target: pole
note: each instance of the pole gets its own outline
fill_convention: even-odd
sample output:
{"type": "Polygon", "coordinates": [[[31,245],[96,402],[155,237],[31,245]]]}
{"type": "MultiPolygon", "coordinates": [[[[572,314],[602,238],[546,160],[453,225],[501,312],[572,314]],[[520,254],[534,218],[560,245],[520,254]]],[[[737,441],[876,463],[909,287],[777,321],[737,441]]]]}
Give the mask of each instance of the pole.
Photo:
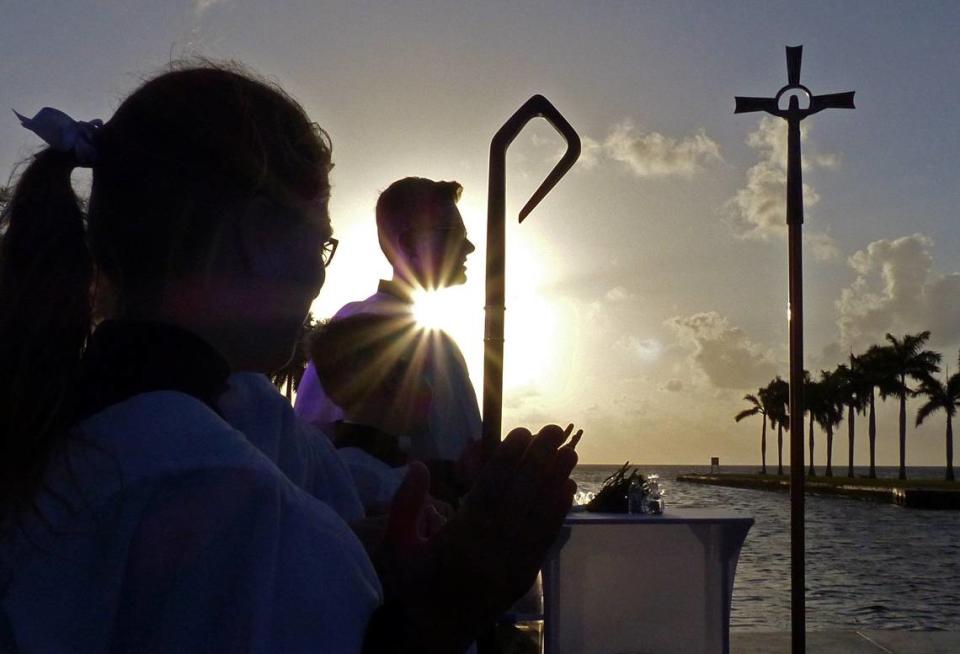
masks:
{"type": "Polygon", "coordinates": [[[482,410],[483,422],[482,446],[485,458],[491,455],[501,438],[505,303],[505,161],[506,147],[495,138],[491,144],[488,196],[487,238],[485,303],[483,390],[482,410]]]}
{"type": "Polygon", "coordinates": [[[566,141],[567,147],[565,153],[524,206],[518,216],[521,223],[580,157],[581,143],[578,134],[553,105],[543,95],[533,95],[500,128],[491,141],[488,188],[488,198],[484,341],[483,418],[482,446],[485,455],[489,456],[501,440],[505,310],[505,222],[506,154],[508,147],[528,122],[536,117],[544,117],[566,141]]]}
{"type": "MultiPolygon", "coordinates": [[[[506,154],[508,147],[528,122],[536,117],[543,117],[557,130],[567,143],[566,152],[524,206],[519,215],[519,223],[523,220],[573,165],[579,157],[581,144],[578,134],[553,105],[543,95],[533,95],[502,125],[491,141],[489,163],[484,342],[483,417],[481,445],[485,459],[491,455],[501,441],[502,419],[505,304],[505,224],[506,154]]],[[[481,654],[496,654],[495,628],[491,627],[478,637],[478,648],[481,654]]]]}
{"type": "Polygon", "coordinates": [[[788,124],[787,183],[786,221],[788,226],[790,393],[790,429],[791,561],[791,617],[793,654],[804,654],[805,647],[805,495],[803,424],[803,302],[802,279],[802,235],[803,209],[800,122],[808,116],[828,108],[854,108],[854,92],[848,92],[815,96],[800,82],[802,46],[786,47],[788,82],[773,98],[739,96],[735,98],[735,114],[762,111],[786,120],[788,124]],[[796,92],[801,92],[809,98],[809,106],[801,110],[796,92]],[[788,109],[779,109],[779,100],[790,91],[788,109]]]}
{"type": "Polygon", "coordinates": [[[791,455],[790,465],[791,525],[791,618],[792,650],[794,654],[805,653],[805,494],[803,424],[804,409],[803,400],[803,293],[802,270],[802,236],[803,210],[800,138],[800,118],[795,116],[799,101],[794,95],[790,100],[788,126],[787,211],[789,261],[789,323],[791,455]]]}

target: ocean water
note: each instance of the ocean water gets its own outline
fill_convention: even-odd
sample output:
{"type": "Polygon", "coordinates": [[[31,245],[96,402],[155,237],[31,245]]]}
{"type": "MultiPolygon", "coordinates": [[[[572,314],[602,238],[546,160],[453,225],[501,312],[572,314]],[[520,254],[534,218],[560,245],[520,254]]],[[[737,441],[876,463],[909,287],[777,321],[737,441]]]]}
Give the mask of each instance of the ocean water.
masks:
{"type": "MultiPolygon", "coordinates": [[[[909,630],[960,630],[960,512],[907,509],[890,505],[841,498],[806,496],[806,536],[807,626],[809,630],[884,629],[909,630]]],[[[752,516],[755,520],[742,549],[736,573],[731,616],[732,631],[789,631],[790,623],[789,494],[676,482],[676,475],[691,472],[709,472],[709,466],[638,466],[643,474],[659,474],[668,508],[723,508],[752,516]]],[[[580,465],[573,473],[581,491],[596,491],[617,466],[580,465]]],[[[908,477],[942,478],[943,468],[908,468],[908,477]]],[[[759,468],[723,466],[725,472],[756,472],[759,468]]],[[[879,476],[896,478],[897,468],[878,468],[879,476]]],[[[867,469],[856,468],[855,473],[865,475],[867,469]]]]}

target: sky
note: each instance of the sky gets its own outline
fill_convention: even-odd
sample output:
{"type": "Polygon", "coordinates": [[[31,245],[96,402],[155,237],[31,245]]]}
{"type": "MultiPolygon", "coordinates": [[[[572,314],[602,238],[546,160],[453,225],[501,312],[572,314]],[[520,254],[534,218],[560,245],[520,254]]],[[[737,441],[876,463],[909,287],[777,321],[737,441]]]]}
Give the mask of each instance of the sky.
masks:
{"type": "MultiPolygon", "coordinates": [[[[173,60],[192,57],[237,60],[282,85],[333,138],[335,163],[331,212],[340,247],[313,312],[327,317],[347,301],[368,296],[389,269],[377,246],[373,214],[377,194],[394,180],[410,175],[461,181],[465,189],[460,208],[477,251],[468,260],[469,283],[446,294],[443,324],[460,342],[476,386],[481,384],[484,245],[489,140],[503,121],[533,93],[545,94],[580,133],[585,147],[577,165],[521,226],[516,214],[561,153],[562,141],[543,121],[532,122],[508,150],[507,307],[504,426],[575,422],[586,431],[579,449],[584,463],[689,463],[759,463],[759,417],[734,423],[745,394],[788,372],[784,203],[786,124],[757,114],[733,115],[734,95],[773,96],[786,82],[784,45],[804,45],[802,80],[815,94],[855,90],[857,110],[829,110],[804,121],[806,368],[818,372],[892,334],[932,330],[931,344],[955,372],[960,341],[960,187],[955,167],[960,155],[957,31],[960,27],[960,4],[953,2],[432,2],[191,0],[156,2],[5,1],[0,31],[0,105],[28,115],[48,104],[81,119],[108,118],[125,95],[173,60]]],[[[918,400],[909,401],[907,465],[943,465],[945,424],[942,412],[913,429],[918,400]]],[[[39,146],[11,114],[0,122],[0,177],[39,146]]],[[[897,464],[897,403],[888,401],[879,408],[878,464],[897,464]]],[[[865,420],[858,427],[857,463],[867,463],[865,420]]],[[[846,426],[841,425],[833,460],[847,461],[846,426]]],[[[820,435],[815,460],[825,462],[825,441],[820,435]]]]}

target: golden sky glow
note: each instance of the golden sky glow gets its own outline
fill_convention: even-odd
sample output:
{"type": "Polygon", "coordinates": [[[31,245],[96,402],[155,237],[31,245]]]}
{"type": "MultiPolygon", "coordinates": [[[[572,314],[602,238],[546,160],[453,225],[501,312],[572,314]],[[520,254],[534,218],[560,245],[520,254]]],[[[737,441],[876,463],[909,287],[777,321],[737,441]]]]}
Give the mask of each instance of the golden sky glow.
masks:
{"type": "MultiPolygon", "coordinates": [[[[195,55],[240,61],[280,83],[333,138],[331,217],[340,246],[313,313],[326,318],[347,302],[370,296],[390,270],[379,249],[372,211],[378,194],[396,179],[411,175],[458,181],[465,187],[460,209],[476,250],[467,261],[468,283],[448,292],[446,327],[462,346],[476,388],[481,382],[487,169],[490,138],[509,115],[535,92],[546,95],[582,135],[582,159],[523,223],[516,224],[516,213],[557,159],[562,143],[550,127],[534,120],[509,148],[507,176],[507,276],[504,427],[574,421],[586,431],[578,450],[585,462],[691,463],[759,461],[759,420],[733,421],[745,394],[787,370],[786,255],[783,220],[785,128],[775,121],[733,114],[733,95],[772,95],[786,80],[783,45],[804,44],[803,81],[815,93],[857,90],[857,111],[818,115],[804,122],[806,367],[818,372],[883,339],[883,334],[932,330],[931,346],[953,363],[960,347],[960,186],[956,182],[960,127],[952,109],[960,100],[956,78],[958,3],[760,1],[674,3],[488,2],[320,3],[185,0],[159,3],[102,2],[93,13],[80,2],[12,3],[0,24],[0,104],[29,114],[44,106],[57,106],[79,119],[109,118],[119,99],[172,58],[195,55]]],[[[909,400],[908,466],[943,464],[943,416],[912,427],[918,400],[909,400]]],[[[38,144],[12,117],[0,123],[0,166],[8,171],[38,144]]],[[[889,401],[879,406],[878,462],[897,463],[897,406],[889,401]]],[[[859,425],[856,461],[866,462],[866,429],[859,425]]],[[[847,456],[845,443],[836,444],[834,461],[847,456]]]]}

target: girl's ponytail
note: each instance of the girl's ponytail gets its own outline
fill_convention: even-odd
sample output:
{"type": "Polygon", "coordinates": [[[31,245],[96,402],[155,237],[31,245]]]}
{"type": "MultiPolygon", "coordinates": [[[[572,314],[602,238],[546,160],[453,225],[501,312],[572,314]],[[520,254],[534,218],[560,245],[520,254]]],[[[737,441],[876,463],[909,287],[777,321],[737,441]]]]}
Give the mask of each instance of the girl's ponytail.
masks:
{"type": "Polygon", "coordinates": [[[85,234],[85,220],[69,178],[77,162],[74,153],[46,149],[37,154],[23,172],[0,219],[0,519],[4,519],[33,496],[50,453],[75,419],[76,383],[81,352],[90,330],[92,265],[85,234]]]}

